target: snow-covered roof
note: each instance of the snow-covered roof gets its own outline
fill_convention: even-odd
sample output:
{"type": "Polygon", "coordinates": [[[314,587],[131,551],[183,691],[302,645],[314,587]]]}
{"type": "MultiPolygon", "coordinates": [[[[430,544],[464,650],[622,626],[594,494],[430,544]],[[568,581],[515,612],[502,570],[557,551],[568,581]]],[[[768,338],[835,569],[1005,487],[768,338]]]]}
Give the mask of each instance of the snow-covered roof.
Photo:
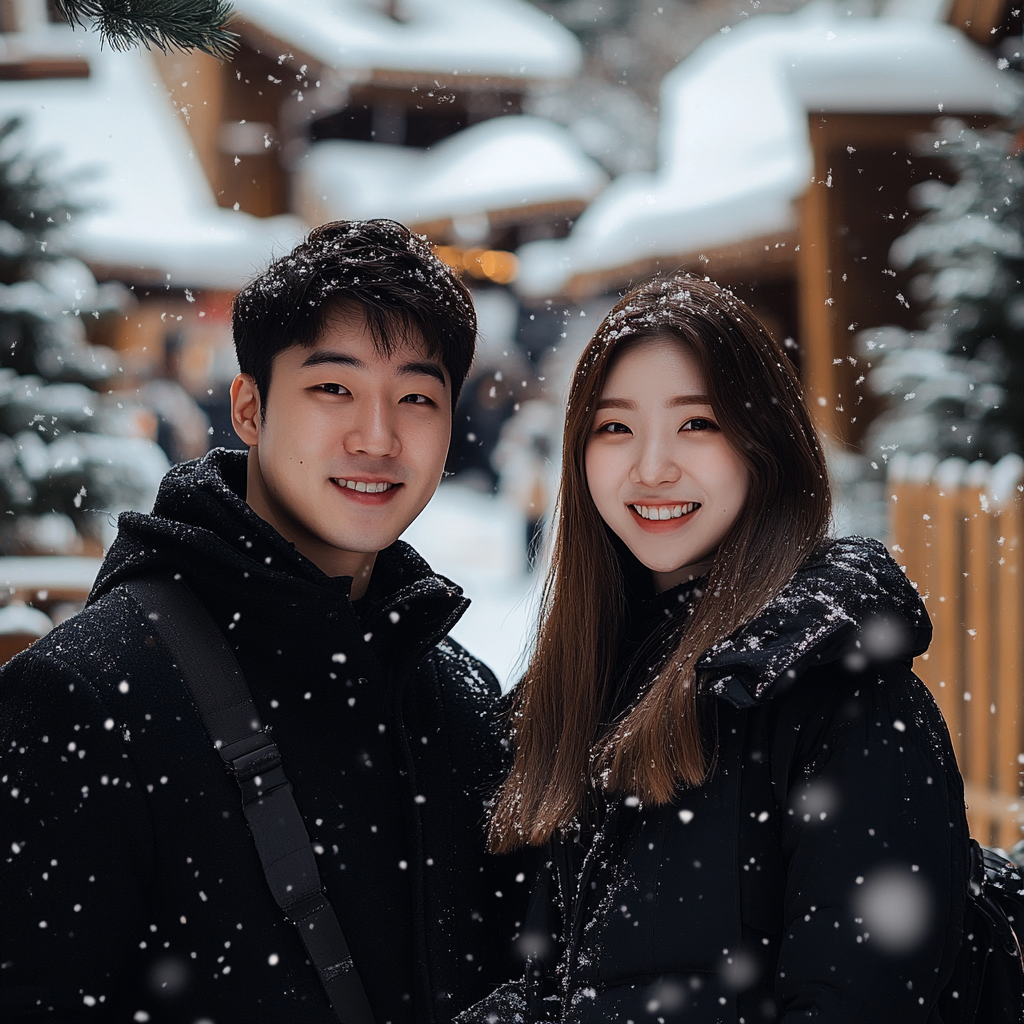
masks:
{"type": "Polygon", "coordinates": [[[68,183],[73,197],[90,209],[69,224],[69,247],[87,263],[178,287],[236,288],[244,284],[274,254],[285,252],[301,237],[303,226],[295,217],[260,218],[218,207],[182,120],[174,112],[152,58],[146,51],[115,52],[99,46],[95,33],[53,25],[40,34],[3,40],[10,47],[25,53],[76,55],[89,61],[90,77],[0,82],[0,118],[23,114],[26,126],[19,141],[29,154],[52,153],[51,174],[68,183]]]}
{"type": "Polygon", "coordinates": [[[514,211],[539,205],[590,201],[608,181],[600,167],[584,154],[569,132],[545,120],[527,116],[509,116],[487,120],[448,137],[426,150],[354,141],[328,140],[312,145],[294,176],[298,209],[309,224],[335,219],[387,216],[414,225],[445,219],[514,211]]]}
{"type": "Polygon", "coordinates": [[[385,70],[527,79],[568,77],[575,73],[581,62],[580,44],[571,32],[524,0],[399,0],[400,21],[387,16],[384,0],[235,0],[234,5],[240,17],[276,39],[337,70],[385,70]]]}
{"type": "Polygon", "coordinates": [[[820,0],[795,14],[758,17],[708,41],[665,77],[662,85],[658,170],[621,176],[586,210],[565,240],[529,243],[520,250],[519,290],[528,295],[557,295],[574,278],[634,265],[660,256],[671,257],[794,230],[797,224],[792,202],[807,189],[813,169],[807,112],[911,113],[1008,112],[1015,103],[1015,89],[990,57],[950,26],[934,22],[934,5],[905,1],[878,18],[851,16],[846,5],[820,0]]]}

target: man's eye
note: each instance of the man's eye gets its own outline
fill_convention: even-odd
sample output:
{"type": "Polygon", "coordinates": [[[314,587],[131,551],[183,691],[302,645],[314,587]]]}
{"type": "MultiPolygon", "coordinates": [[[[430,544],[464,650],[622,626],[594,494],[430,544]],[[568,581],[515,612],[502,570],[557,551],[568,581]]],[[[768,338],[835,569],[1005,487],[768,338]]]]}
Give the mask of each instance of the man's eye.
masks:
{"type": "Polygon", "coordinates": [[[422,394],[415,393],[404,396],[400,401],[401,402],[413,404],[434,404],[432,399],[427,396],[422,394]]]}
{"type": "Polygon", "coordinates": [[[632,433],[626,425],[619,422],[611,422],[599,426],[595,432],[599,433],[618,434],[627,434],[632,433]]]}
{"type": "Polygon", "coordinates": [[[336,395],[346,395],[351,393],[343,386],[336,383],[325,383],[320,385],[319,384],[319,389],[329,394],[336,395]]]}
{"type": "Polygon", "coordinates": [[[717,425],[711,420],[704,418],[693,418],[684,423],[680,429],[681,430],[701,431],[717,429],[717,425]]]}

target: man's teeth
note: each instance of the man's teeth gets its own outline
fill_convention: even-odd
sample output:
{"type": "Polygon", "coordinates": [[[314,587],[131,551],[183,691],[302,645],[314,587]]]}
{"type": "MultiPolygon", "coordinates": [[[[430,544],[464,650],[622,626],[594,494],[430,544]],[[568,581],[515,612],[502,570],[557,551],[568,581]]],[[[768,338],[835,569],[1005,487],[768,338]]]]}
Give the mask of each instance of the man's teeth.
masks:
{"type": "Polygon", "coordinates": [[[356,481],[341,479],[337,479],[336,482],[339,486],[346,487],[360,492],[377,493],[384,492],[397,485],[389,482],[372,482],[356,481]]]}
{"type": "Polygon", "coordinates": [[[645,506],[636,504],[632,506],[642,518],[650,520],[666,520],[679,518],[694,511],[701,506],[696,501],[673,506],[645,506]]]}

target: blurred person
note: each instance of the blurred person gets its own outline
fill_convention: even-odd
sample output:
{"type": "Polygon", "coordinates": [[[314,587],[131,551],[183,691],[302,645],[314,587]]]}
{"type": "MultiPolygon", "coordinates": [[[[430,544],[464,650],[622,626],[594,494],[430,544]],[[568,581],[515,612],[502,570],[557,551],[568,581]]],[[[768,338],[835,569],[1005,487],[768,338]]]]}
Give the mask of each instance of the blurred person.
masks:
{"type": "Polygon", "coordinates": [[[179,380],[183,340],[181,334],[175,331],[166,333],[164,340],[164,360],[161,374],[146,383],[138,390],[138,401],[145,407],[153,411],[157,418],[157,431],[156,440],[172,464],[200,458],[208,451],[211,421],[179,380]]]}
{"type": "Polygon", "coordinates": [[[929,643],[932,628],[919,596],[879,541],[856,537],[829,539],[830,496],[823,454],[791,363],[744,304],[708,280],[675,274],[637,287],[611,311],[580,358],[570,389],[553,557],[532,658],[514,693],[510,734],[515,763],[497,797],[490,819],[491,848],[502,853],[533,846],[545,851],[519,948],[526,971],[459,1017],[460,1024],[493,1021],[587,1022],[933,1021],[961,943],[970,863],[963,788],[945,724],[930,693],[910,668],[929,643]]]}
{"type": "Polygon", "coordinates": [[[60,625],[0,671],[0,725],[5,793],[1,995],[4,1020],[116,1021],[321,1022],[337,1020],[296,929],[273,899],[240,798],[160,630],[122,583],[154,577],[187,585],[233,650],[259,716],[280,755],[326,891],[352,954],[331,967],[335,976],[357,971],[376,1022],[443,1022],[509,975],[503,962],[525,890],[513,861],[486,852],[483,803],[500,777],[502,750],[495,725],[499,688],[491,672],[447,636],[468,604],[457,585],[437,574],[399,537],[431,498],[442,475],[455,405],[474,353],[476,322],[470,294],[421,239],[391,220],[326,224],[246,287],[234,301],[233,331],[241,372],[231,385],[232,417],[248,453],[217,449],[166,474],[152,514],[125,513],[85,610],[60,625]]]}
{"type": "Polygon", "coordinates": [[[500,493],[509,499],[522,513],[525,526],[524,536],[526,565],[530,571],[535,567],[542,546],[545,524],[549,516],[551,499],[557,486],[552,461],[552,443],[562,420],[561,411],[545,399],[531,399],[522,403],[502,427],[491,461],[498,475],[500,493]]]}

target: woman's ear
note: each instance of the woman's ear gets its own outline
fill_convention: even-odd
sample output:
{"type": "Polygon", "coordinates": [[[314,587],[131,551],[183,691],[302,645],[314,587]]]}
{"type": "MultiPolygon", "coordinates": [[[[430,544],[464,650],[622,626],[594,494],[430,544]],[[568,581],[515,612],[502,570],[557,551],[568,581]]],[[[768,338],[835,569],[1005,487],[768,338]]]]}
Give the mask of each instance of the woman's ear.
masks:
{"type": "Polygon", "coordinates": [[[232,382],[230,392],[232,425],[239,438],[249,447],[257,446],[259,442],[261,419],[261,405],[259,392],[253,377],[247,374],[239,373],[232,382]]]}

